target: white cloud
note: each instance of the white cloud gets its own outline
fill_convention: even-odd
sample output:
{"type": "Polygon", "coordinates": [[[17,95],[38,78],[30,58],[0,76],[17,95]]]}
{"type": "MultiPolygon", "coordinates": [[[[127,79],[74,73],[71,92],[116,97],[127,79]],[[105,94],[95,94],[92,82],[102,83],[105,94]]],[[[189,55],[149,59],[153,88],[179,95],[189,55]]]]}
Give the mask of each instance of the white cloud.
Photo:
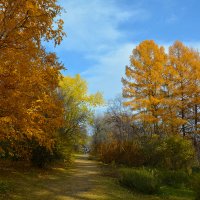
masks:
{"type": "Polygon", "coordinates": [[[148,12],[140,8],[137,8],[133,10],[124,10],[118,5],[116,0],[75,0],[71,1],[61,0],[61,5],[65,8],[66,12],[62,16],[65,22],[64,28],[68,35],[61,45],[61,49],[73,51],[90,52],[98,53],[100,52],[109,51],[111,46],[116,44],[119,40],[124,39],[126,34],[119,28],[120,25],[128,20],[135,21],[144,20],[149,17],[148,12]]]}
{"type": "MultiPolygon", "coordinates": [[[[68,1],[64,0],[60,0],[62,5],[66,11],[62,16],[65,22],[64,28],[68,35],[60,46],[58,51],[68,51],[82,54],[86,60],[93,61],[94,65],[80,74],[88,81],[90,92],[102,91],[106,99],[109,99],[114,97],[122,91],[121,79],[125,73],[125,66],[129,64],[129,57],[136,44],[127,42],[125,33],[120,26],[129,20],[137,22],[142,20],[148,20],[150,16],[149,12],[139,6],[132,10],[125,10],[117,4],[118,0],[74,0],[68,1]]],[[[188,45],[200,49],[200,43],[185,43],[188,45]]],[[[159,43],[168,48],[173,42],[168,43],[161,42],[159,43]]],[[[173,23],[176,19],[176,16],[172,15],[168,20],[173,23]]],[[[134,34],[133,30],[131,34],[134,34]]]]}
{"type": "Polygon", "coordinates": [[[122,88],[121,79],[124,76],[125,72],[125,66],[130,64],[129,63],[129,56],[130,56],[133,49],[136,45],[132,43],[128,43],[120,45],[111,51],[106,54],[100,56],[96,56],[96,60],[98,60],[98,64],[97,64],[91,68],[81,74],[82,76],[86,78],[89,84],[90,93],[91,92],[96,92],[97,90],[102,91],[106,99],[109,99],[114,97],[122,92],[122,88]]]}
{"type": "MultiPolygon", "coordinates": [[[[59,47],[59,51],[67,51],[84,54],[84,58],[97,64],[93,65],[92,67],[81,73],[88,82],[90,92],[102,91],[107,99],[115,97],[115,94],[121,93],[121,78],[125,71],[125,65],[129,64],[129,56],[134,46],[134,44],[127,43],[126,33],[119,26],[128,21],[135,22],[146,20],[150,17],[149,12],[139,7],[135,7],[135,9],[124,9],[120,7],[117,0],[71,0],[73,1],[59,0],[66,11],[62,16],[65,22],[64,28],[67,33],[67,37],[59,47]]],[[[133,30],[132,34],[134,34],[133,30]]]]}
{"type": "MultiPolygon", "coordinates": [[[[122,90],[122,86],[121,79],[125,74],[125,66],[130,64],[129,58],[131,54],[133,49],[135,48],[137,44],[131,43],[126,43],[124,44],[118,45],[116,48],[106,54],[99,56],[95,56],[96,61],[98,61],[98,63],[81,74],[84,78],[85,77],[89,84],[89,88],[90,92],[102,91],[104,95],[107,100],[115,97],[116,95],[121,94],[122,90]]],[[[184,42],[187,46],[195,48],[200,50],[200,43],[198,42],[184,42]]],[[[167,43],[161,43],[161,42],[157,44],[164,46],[166,50],[167,53],[169,46],[173,44],[173,42],[167,43]]]]}

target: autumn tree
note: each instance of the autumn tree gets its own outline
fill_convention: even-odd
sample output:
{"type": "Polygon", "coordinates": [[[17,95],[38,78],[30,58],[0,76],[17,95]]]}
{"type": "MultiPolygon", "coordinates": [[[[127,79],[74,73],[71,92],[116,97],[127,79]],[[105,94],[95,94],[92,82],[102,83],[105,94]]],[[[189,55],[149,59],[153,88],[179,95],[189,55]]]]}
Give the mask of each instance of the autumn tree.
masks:
{"type": "Polygon", "coordinates": [[[166,55],[163,47],[159,48],[153,41],[144,41],[134,49],[130,59],[131,63],[130,67],[126,67],[126,77],[128,78],[122,80],[124,85],[123,91],[124,97],[128,99],[125,104],[131,108],[134,112],[135,120],[143,121],[143,126],[149,125],[152,133],[158,133],[158,126],[160,131],[170,134],[182,133],[184,137],[188,133],[199,133],[199,94],[200,96],[199,87],[200,89],[199,80],[200,67],[199,60],[199,52],[186,46],[177,40],[169,49],[169,53],[166,55]]]}
{"type": "Polygon", "coordinates": [[[52,39],[55,41],[55,44],[59,44],[61,42],[62,38],[65,34],[63,31],[63,20],[59,19],[55,21],[55,19],[61,12],[61,7],[57,3],[57,1],[53,0],[44,0],[46,1],[38,0],[14,0],[16,1],[8,0],[1,0],[0,5],[0,48],[9,48],[7,47],[18,49],[27,49],[27,45],[31,42],[35,43],[37,47],[41,45],[41,38],[42,38],[48,41],[52,39]]]}
{"type": "Polygon", "coordinates": [[[76,75],[75,77],[66,76],[61,79],[60,84],[59,84],[61,88],[60,93],[60,97],[63,99],[64,103],[64,126],[62,132],[63,138],[67,139],[68,140],[73,140],[73,144],[78,144],[82,143],[82,139],[86,138],[86,133],[87,125],[92,124],[94,115],[93,108],[102,105],[104,101],[101,93],[98,92],[94,94],[88,94],[88,88],[87,83],[80,75],[76,75]]]}
{"type": "Polygon", "coordinates": [[[160,47],[151,40],[146,40],[141,43],[134,49],[132,54],[130,57],[130,66],[126,66],[126,78],[122,79],[123,84],[124,86],[123,91],[123,95],[127,100],[125,105],[130,107],[134,111],[135,115],[135,120],[143,122],[143,126],[149,126],[151,135],[153,133],[159,133],[159,125],[161,122],[161,117],[163,110],[161,103],[162,99],[163,99],[163,95],[161,91],[164,81],[162,75],[165,64],[166,66],[167,57],[164,51],[164,47],[160,47]]]}
{"type": "MultiPolygon", "coordinates": [[[[0,134],[1,152],[3,155],[6,151],[12,155],[12,148],[17,155],[22,156],[28,141],[36,141],[39,145],[44,146],[51,151],[54,144],[54,139],[57,129],[62,125],[62,109],[61,102],[58,98],[56,92],[61,74],[60,73],[62,66],[58,61],[55,54],[46,52],[41,43],[42,40],[54,40],[55,44],[59,44],[62,39],[63,34],[62,19],[55,23],[55,18],[61,12],[61,7],[57,5],[56,1],[46,0],[47,1],[33,0],[18,0],[14,1],[8,0],[2,0],[0,3],[0,127],[1,125],[0,134]]],[[[27,154],[25,157],[29,157],[27,154]]]]}
{"type": "Polygon", "coordinates": [[[191,53],[192,51],[193,59],[191,65],[191,83],[192,87],[190,88],[192,92],[190,98],[191,99],[190,104],[190,108],[191,112],[190,116],[191,124],[192,122],[193,131],[198,134],[200,133],[200,123],[199,125],[200,119],[200,56],[199,52],[193,49],[190,49],[191,53]]]}
{"type": "Polygon", "coordinates": [[[194,121],[196,120],[195,124],[197,124],[198,117],[197,117],[199,89],[199,75],[199,66],[198,55],[191,49],[187,47],[181,42],[177,41],[169,48],[169,65],[172,69],[171,77],[172,90],[172,94],[171,98],[175,103],[174,109],[178,118],[180,122],[181,131],[184,137],[187,132],[191,132],[191,126],[189,123],[191,116],[193,116],[194,121]]]}

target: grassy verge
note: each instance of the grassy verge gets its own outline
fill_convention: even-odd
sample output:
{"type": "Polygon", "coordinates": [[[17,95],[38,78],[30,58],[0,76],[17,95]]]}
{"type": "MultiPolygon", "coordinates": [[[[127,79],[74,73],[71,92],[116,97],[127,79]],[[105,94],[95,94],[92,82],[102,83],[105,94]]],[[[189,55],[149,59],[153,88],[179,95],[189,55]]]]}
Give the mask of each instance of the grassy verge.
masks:
{"type": "Polygon", "coordinates": [[[118,169],[113,166],[98,164],[96,161],[88,160],[86,156],[77,155],[73,166],[67,167],[61,163],[58,163],[50,169],[44,170],[40,170],[33,168],[27,166],[23,168],[15,164],[10,165],[0,164],[0,200],[74,200],[72,199],[81,200],[156,200],[166,199],[170,200],[192,200],[194,196],[193,192],[191,190],[170,188],[171,187],[161,187],[161,194],[157,195],[144,195],[130,190],[121,186],[118,180],[118,169]]]}
{"type": "Polygon", "coordinates": [[[121,185],[127,187],[132,190],[135,191],[143,193],[143,194],[154,193],[155,196],[158,196],[165,199],[165,198],[170,199],[183,199],[181,200],[191,199],[191,200],[195,198],[195,193],[193,190],[194,180],[194,176],[192,175],[187,175],[185,172],[181,171],[171,171],[154,169],[142,168],[123,168],[119,170],[120,172],[119,181],[121,185]]]}

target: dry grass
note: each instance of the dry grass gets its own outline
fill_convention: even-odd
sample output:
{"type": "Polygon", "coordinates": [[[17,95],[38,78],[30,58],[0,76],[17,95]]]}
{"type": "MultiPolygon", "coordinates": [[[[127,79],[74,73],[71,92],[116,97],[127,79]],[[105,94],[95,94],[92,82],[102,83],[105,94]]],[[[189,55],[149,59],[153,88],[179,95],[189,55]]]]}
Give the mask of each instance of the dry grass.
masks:
{"type": "Polygon", "coordinates": [[[112,176],[109,176],[109,172],[111,175],[113,172],[111,168],[101,168],[97,162],[87,159],[87,156],[81,155],[76,155],[75,163],[69,167],[65,167],[62,165],[58,165],[47,170],[40,170],[28,167],[21,168],[16,164],[7,165],[4,163],[0,165],[0,178],[2,183],[6,183],[5,191],[4,189],[1,193],[0,189],[0,200],[76,200],[124,200],[158,200],[162,199],[179,200],[188,200],[192,198],[186,196],[186,197],[171,194],[170,193],[168,197],[144,195],[137,194],[130,192],[126,189],[121,187],[118,183],[116,178],[112,176]],[[102,169],[104,173],[102,174],[102,169]]]}

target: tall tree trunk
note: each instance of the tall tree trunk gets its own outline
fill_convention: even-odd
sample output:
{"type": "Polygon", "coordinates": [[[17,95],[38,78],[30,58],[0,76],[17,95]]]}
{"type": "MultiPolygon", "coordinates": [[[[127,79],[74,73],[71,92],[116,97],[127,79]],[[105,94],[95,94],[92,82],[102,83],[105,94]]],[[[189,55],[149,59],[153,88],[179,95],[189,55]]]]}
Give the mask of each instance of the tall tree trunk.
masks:
{"type": "Polygon", "coordinates": [[[198,122],[198,107],[196,104],[194,107],[194,113],[195,111],[194,116],[195,114],[194,119],[195,117],[194,121],[195,125],[194,124],[195,132],[196,133],[197,133],[198,127],[197,128],[198,122]]]}

